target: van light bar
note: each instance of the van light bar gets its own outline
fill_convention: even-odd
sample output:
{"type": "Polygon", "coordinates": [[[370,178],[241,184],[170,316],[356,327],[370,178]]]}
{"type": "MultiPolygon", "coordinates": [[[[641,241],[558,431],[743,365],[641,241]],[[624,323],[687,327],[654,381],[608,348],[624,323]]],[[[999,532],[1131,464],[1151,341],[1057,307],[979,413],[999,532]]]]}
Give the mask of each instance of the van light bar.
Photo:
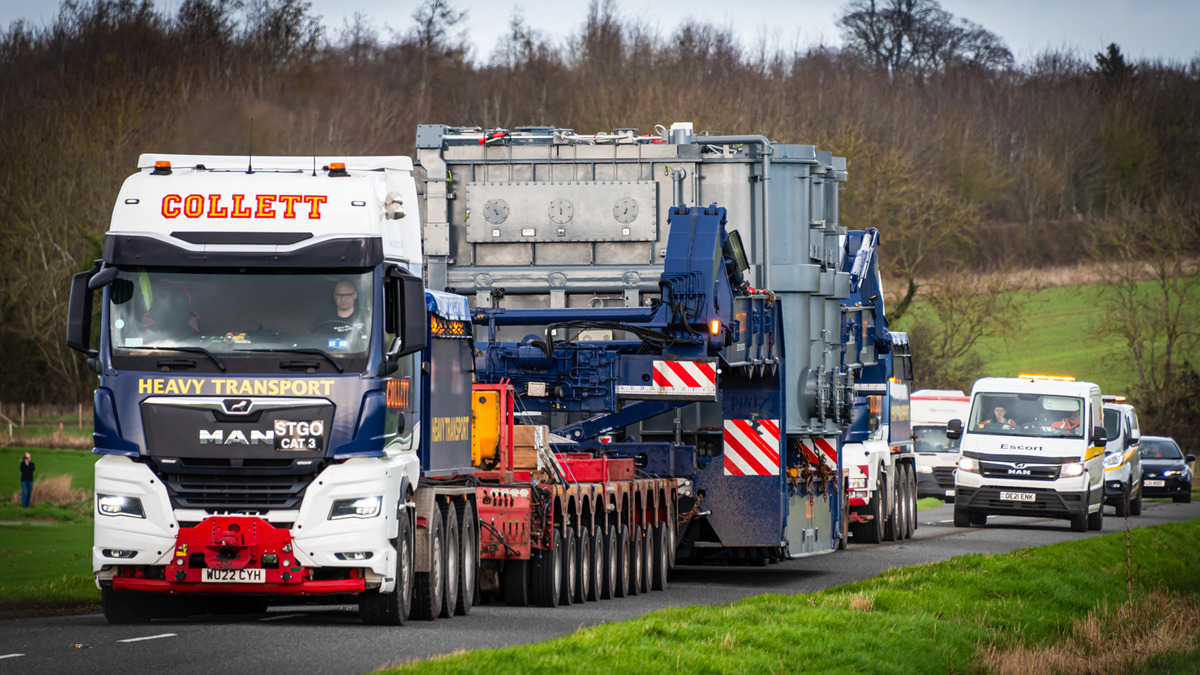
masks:
{"type": "Polygon", "coordinates": [[[1041,374],[1021,374],[1017,377],[1021,379],[1028,379],[1053,381],[1073,382],[1077,380],[1072,376],[1051,375],[1041,374]]]}
{"type": "Polygon", "coordinates": [[[1126,401],[1127,397],[1123,395],[1102,395],[1102,401],[1108,403],[1121,403],[1126,401]]]}

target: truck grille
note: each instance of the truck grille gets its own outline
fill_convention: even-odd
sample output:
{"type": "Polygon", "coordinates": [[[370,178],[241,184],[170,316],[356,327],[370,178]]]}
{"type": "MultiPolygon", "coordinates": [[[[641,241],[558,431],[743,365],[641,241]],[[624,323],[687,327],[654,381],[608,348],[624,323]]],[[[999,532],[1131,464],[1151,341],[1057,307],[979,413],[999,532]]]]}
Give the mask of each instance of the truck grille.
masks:
{"type": "Polygon", "coordinates": [[[268,467],[261,466],[262,461],[254,462],[255,466],[232,466],[233,460],[215,461],[211,459],[201,462],[181,459],[165,472],[160,465],[160,475],[175,508],[204,509],[212,511],[233,510],[286,510],[298,508],[305,491],[319,469],[319,464],[294,468],[291,460],[281,460],[268,467]]]}
{"type": "Polygon", "coordinates": [[[955,488],[955,467],[935,467],[933,470],[934,477],[939,487],[947,489],[955,488]]]}
{"type": "Polygon", "coordinates": [[[1054,464],[1049,465],[1041,464],[1021,464],[1006,462],[980,462],[980,472],[983,477],[990,478],[998,478],[1014,480],[1057,480],[1059,473],[1060,465],[1054,464]]]}

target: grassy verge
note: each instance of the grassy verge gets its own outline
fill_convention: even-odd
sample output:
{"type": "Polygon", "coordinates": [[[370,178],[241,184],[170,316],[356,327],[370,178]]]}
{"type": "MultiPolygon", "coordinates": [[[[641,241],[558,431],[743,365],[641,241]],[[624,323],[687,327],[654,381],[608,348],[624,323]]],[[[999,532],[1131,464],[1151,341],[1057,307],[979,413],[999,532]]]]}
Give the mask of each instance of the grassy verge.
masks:
{"type": "Polygon", "coordinates": [[[1173,655],[1195,649],[1200,606],[1200,520],[1132,530],[1128,537],[1135,582],[1131,600],[1127,594],[1126,535],[1121,533],[999,555],[963,556],[924,566],[893,570],[873,579],[813,594],[793,596],[761,595],[730,605],[664,609],[630,621],[582,629],[564,638],[528,646],[476,651],[409,664],[404,672],[473,672],[504,670],[551,673],[565,670],[573,672],[856,672],[899,673],[991,670],[997,672],[1127,672],[1133,668],[1175,663],[1173,655]]]}
{"type": "Polygon", "coordinates": [[[932,509],[940,507],[946,503],[943,500],[935,498],[922,498],[917,501],[918,510],[932,509]]]}
{"type": "MultiPolygon", "coordinates": [[[[94,610],[99,609],[99,591],[95,588],[91,570],[92,523],[90,518],[76,515],[77,522],[38,521],[34,522],[11,522],[11,510],[23,512],[36,510],[17,507],[0,508],[0,618],[94,610]]],[[[44,506],[39,510],[50,511],[54,507],[44,506]]],[[[45,517],[55,517],[46,512],[45,517]]]]}

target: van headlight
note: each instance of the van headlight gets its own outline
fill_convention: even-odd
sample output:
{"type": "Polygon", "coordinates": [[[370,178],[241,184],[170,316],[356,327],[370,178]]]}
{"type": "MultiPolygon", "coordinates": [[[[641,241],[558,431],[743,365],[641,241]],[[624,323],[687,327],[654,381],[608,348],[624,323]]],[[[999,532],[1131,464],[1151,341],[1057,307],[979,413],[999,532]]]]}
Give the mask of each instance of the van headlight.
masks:
{"type": "Polygon", "coordinates": [[[1069,463],[1063,464],[1060,473],[1060,477],[1065,478],[1073,477],[1082,475],[1086,472],[1086,468],[1082,463],[1076,462],[1071,462],[1069,463]]]}
{"type": "Polygon", "coordinates": [[[979,462],[973,458],[964,456],[959,458],[958,465],[958,469],[965,472],[974,473],[979,473],[979,462]]]}
{"type": "Polygon", "coordinates": [[[116,495],[97,494],[97,507],[100,514],[108,516],[120,516],[140,518],[145,518],[143,506],[139,498],[116,495]]]}
{"type": "Polygon", "coordinates": [[[379,514],[382,501],[381,496],[374,496],[352,499],[334,500],[328,519],[330,520],[348,518],[372,518],[379,514]]]}
{"type": "Polygon", "coordinates": [[[1104,467],[1115,467],[1121,465],[1123,458],[1123,454],[1119,452],[1108,455],[1104,457],[1104,467]]]}
{"type": "Polygon", "coordinates": [[[933,469],[931,466],[918,464],[916,467],[916,472],[922,474],[933,474],[933,469]]]}

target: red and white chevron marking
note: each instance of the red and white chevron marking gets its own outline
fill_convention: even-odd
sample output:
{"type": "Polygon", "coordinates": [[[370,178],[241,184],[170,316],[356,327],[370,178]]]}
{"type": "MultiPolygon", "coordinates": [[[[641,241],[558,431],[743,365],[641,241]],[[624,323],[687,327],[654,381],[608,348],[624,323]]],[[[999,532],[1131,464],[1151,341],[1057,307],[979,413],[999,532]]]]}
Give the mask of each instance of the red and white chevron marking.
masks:
{"type": "Polygon", "coordinates": [[[724,420],[724,475],[735,476],[758,475],[780,475],[780,434],[778,420],[765,419],[751,420],[724,420]]]}
{"type": "Polygon", "coordinates": [[[830,469],[836,472],[838,469],[838,452],[835,442],[824,438],[802,439],[802,450],[812,464],[823,463],[830,469]]]}
{"type": "Polygon", "coordinates": [[[653,361],[653,385],[667,389],[715,389],[716,383],[716,370],[713,363],[704,361],[653,361]]]}

